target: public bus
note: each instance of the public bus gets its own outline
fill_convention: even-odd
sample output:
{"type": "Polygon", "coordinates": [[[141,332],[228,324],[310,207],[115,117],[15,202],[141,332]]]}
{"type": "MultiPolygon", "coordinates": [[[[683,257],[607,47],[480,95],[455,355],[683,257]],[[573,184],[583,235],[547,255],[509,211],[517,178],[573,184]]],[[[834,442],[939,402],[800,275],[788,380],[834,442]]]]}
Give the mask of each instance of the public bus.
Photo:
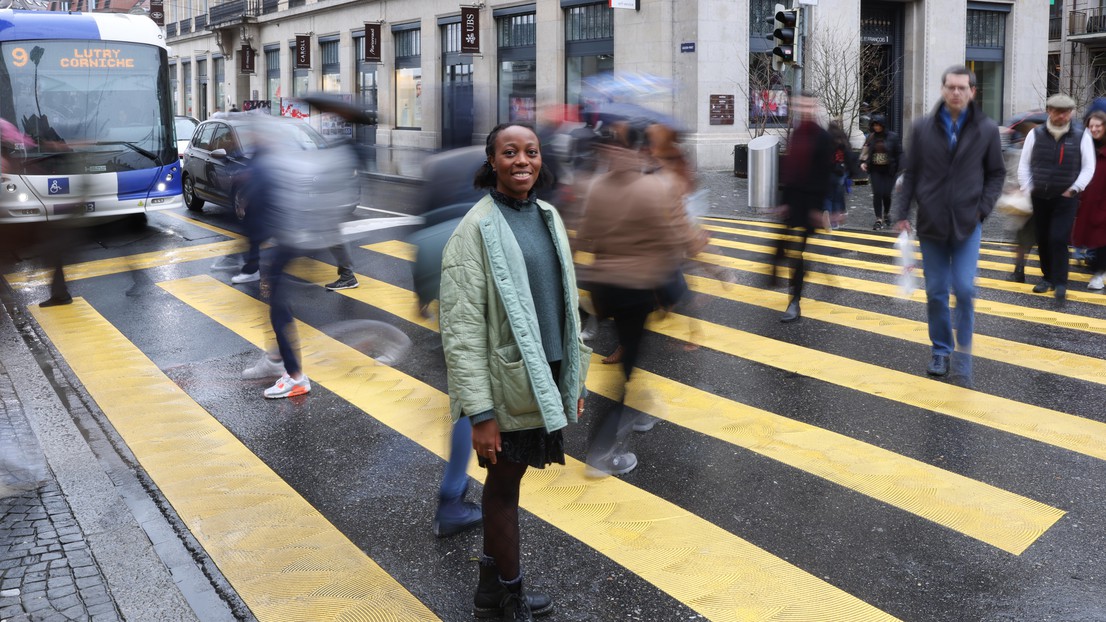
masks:
{"type": "Polygon", "coordinates": [[[143,214],[148,211],[183,207],[180,166],[175,139],[167,49],[160,28],[146,15],[0,10],[0,224],[51,221],[79,216],[95,217],[143,214]]]}

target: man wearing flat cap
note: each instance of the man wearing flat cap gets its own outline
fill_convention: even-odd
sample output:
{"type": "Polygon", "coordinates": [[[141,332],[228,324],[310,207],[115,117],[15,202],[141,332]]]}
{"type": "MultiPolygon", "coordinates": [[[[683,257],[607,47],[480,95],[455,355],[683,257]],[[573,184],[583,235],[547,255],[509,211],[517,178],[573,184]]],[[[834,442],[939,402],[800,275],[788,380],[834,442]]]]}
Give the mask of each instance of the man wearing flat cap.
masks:
{"type": "Polygon", "coordinates": [[[1092,136],[1082,128],[1075,128],[1071,122],[1075,101],[1066,94],[1054,94],[1046,100],[1047,122],[1029,132],[1024,142],[1018,169],[1018,177],[1021,188],[1032,200],[1042,279],[1033,288],[1034,293],[1045,293],[1052,289],[1057,301],[1063,302],[1066,297],[1069,268],[1069,243],[1079,203],[1078,195],[1087,186],[1094,174],[1096,160],[1092,136]]]}

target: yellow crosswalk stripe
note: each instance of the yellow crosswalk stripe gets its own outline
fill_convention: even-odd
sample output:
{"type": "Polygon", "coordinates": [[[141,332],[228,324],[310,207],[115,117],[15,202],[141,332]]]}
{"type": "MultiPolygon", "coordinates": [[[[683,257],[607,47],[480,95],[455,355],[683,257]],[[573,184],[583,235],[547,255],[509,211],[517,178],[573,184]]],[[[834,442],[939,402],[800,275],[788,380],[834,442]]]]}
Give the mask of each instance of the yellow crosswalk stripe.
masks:
{"type": "MultiPolygon", "coordinates": [[[[894,620],[891,616],[775,556],[677,506],[615,478],[591,479],[585,477],[583,464],[569,457],[566,466],[529,470],[522,483],[522,507],[632,571],[710,620],[721,622],[745,620],[813,620],[840,621],[894,620]]],[[[316,382],[440,457],[446,455],[449,424],[447,396],[434,388],[386,366],[302,323],[297,324],[306,373],[316,382]]],[[[200,276],[159,284],[167,291],[260,348],[266,347],[266,305],[209,277],[200,276]]],[[[299,262],[298,271],[331,272],[334,268],[318,262],[299,262]]],[[[468,471],[475,477],[482,474],[473,460],[468,471]]]]}
{"type": "MultiPolygon", "coordinates": [[[[635,371],[634,389],[628,396],[628,405],[699,432],[748,449],[918,515],[1012,553],[1020,554],[1064,515],[1064,511],[859,441],[729,400],[639,369],[635,371]],[[664,398],[655,403],[645,396],[651,393],[664,398]]],[[[359,275],[360,288],[339,293],[412,322],[420,319],[414,313],[414,295],[407,290],[359,275]]],[[[600,365],[600,357],[595,357],[586,383],[590,390],[616,400],[620,367],[600,365]]],[[[294,273],[299,278],[321,284],[333,274],[333,267],[319,262],[301,263],[294,273]]]]}
{"type": "MultiPolygon", "coordinates": [[[[876,256],[896,258],[901,255],[897,248],[845,242],[815,235],[808,238],[807,249],[823,247],[876,256]]],[[[799,241],[801,236],[784,233],[708,225],[703,225],[704,229],[713,232],[775,240],[781,237],[790,241],[799,241]]],[[[1032,294],[1030,286],[999,279],[979,277],[978,281],[993,289],[1032,294]]],[[[1010,263],[985,260],[986,254],[981,251],[981,259],[977,262],[978,268],[1010,272],[1013,267],[1010,263]]],[[[808,256],[825,263],[835,263],[843,258],[835,256],[813,253],[808,256]]],[[[1069,281],[1088,282],[1091,275],[1072,270],[1069,275],[1069,281]]],[[[1084,293],[1089,297],[1091,302],[1100,302],[1106,297],[1096,293],[1084,293]]],[[[879,265],[866,262],[840,264],[870,269],[870,265],[879,265]]],[[[922,256],[916,242],[914,256],[920,268],[922,256]]],[[[712,238],[712,242],[716,243],[720,240],[731,241],[724,238],[712,238]]],[[[897,268],[891,264],[892,271],[897,272],[897,268]]],[[[1074,290],[1072,294],[1085,294],[1074,290]]],[[[919,269],[918,274],[923,274],[919,269]]]]}
{"type": "Polygon", "coordinates": [[[81,297],[69,306],[30,310],[143,467],[258,620],[319,622],[329,620],[378,620],[431,621],[439,619],[342,534],[314,508],[179,387],[81,297]]]}
{"type": "MultiPolygon", "coordinates": [[[[973,352],[975,356],[994,360],[1039,371],[1061,375],[1098,384],[1106,384],[1106,360],[988,336],[977,333],[973,339],[973,352]]],[[[929,345],[928,327],[925,323],[821,301],[808,297],[803,300],[804,317],[925,345],[929,345]]],[[[747,304],[782,310],[787,305],[787,294],[687,274],[688,284],[692,291],[747,304]]],[[[414,247],[403,241],[387,241],[363,246],[368,250],[410,261],[414,260],[414,247]]],[[[707,258],[719,264],[731,263],[733,268],[768,273],[771,267],[731,258],[707,254],[707,258]]],[[[897,287],[879,283],[873,292],[900,298],[897,287]]],[[[915,300],[924,300],[924,293],[914,293],[915,300]]],[[[823,285],[841,277],[831,276],[823,285]]],[[[1082,318],[1071,322],[1084,322],[1082,318]]],[[[396,294],[402,298],[406,294],[396,294]]]]}
{"type": "Polygon", "coordinates": [[[751,333],[699,320],[694,321],[696,332],[688,333],[689,317],[671,314],[650,324],[649,329],[673,338],[690,342],[741,358],[840,386],[1014,434],[1106,461],[1106,424],[1095,421],[917,376],[775,340],[751,333]]]}
{"type": "MultiPolygon", "coordinates": [[[[246,251],[246,244],[244,240],[231,240],[136,254],[115,258],[69,264],[64,267],[66,280],[73,281],[145,269],[154,268],[205,259],[213,259],[246,251]]],[[[3,277],[18,291],[32,287],[44,286],[50,282],[53,272],[52,268],[43,268],[7,274],[3,277]]]]}
{"type": "MultiPolygon", "coordinates": [[[[973,355],[977,358],[985,358],[1033,370],[1065,376],[1097,384],[1106,384],[1106,360],[1008,340],[976,333],[973,338],[973,355]]],[[[930,342],[926,323],[812,299],[803,298],[803,318],[821,321],[928,346],[930,342]]],[[[790,300],[786,293],[766,290],[724,282],[699,276],[687,275],[687,281],[692,291],[730,300],[782,311],[790,300]]]]}
{"type": "MultiPolygon", "coordinates": [[[[735,234],[746,231],[750,228],[760,229],[765,228],[778,231],[789,228],[785,225],[777,222],[715,217],[703,217],[701,221],[723,225],[729,225],[729,230],[735,234]]],[[[823,232],[837,239],[847,239],[862,240],[890,244],[894,242],[894,236],[885,234],[867,233],[855,230],[838,229],[831,233],[823,232]]],[[[980,252],[981,256],[1012,258],[1016,257],[1014,250],[1002,250],[1006,248],[1015,249],[1015,244],[1007,242],[991,242],[985,241],[980,252]]],[[[995,263],[1007,270],[1013,269],[1011,263],[995,263]]],[[[1073,265],[1079,265],[1078,261],[1073,259],[1069,262],[1073,265]]]]}
{"type": "MultiPolygon", "coordinates": [[[[808,242],[808,250],[803,254],[807,262],[820,263],[890,274],[898,274],[901,269],[896,265],[816,253],[809,250],[812,245],[808,242]]],[[[1033,294],[1030,285],[986,277],[976,276],[977,287],[981,287],[1021,294],[1051,298],[1052,294],[1033,294]]],[[[767,254],[771,255],[776,251],[774,246],[760,245],[713,237],[709,243],[714,246],[767,254]]],[[[1106,296],[1100,293],[1070,289],[1068,293],[1068,300],[1106,306],[1106,296]]],[[[1090,280],[1088,275],[1072,272],[1070,276],[1072,280],[1090,280]]],[[[924,277],[920,262],[920,253],[915,252],[919,262],[916,273],[919,277],[924,277]]],[[[898,255],[893,249],[887,249],[891,255],[898,255]]],[[[859,249],[867,249],[868,247],[853,244],[859,249]]],[[[977,311],[979,303],[985,302],[977,298],[977,311]]],[[[795,236],[787,236],[795,240],[800,239],[795,236]]],[[[779,237],[772,234],[764,237],[779,237]]],[[[858,252],[870,252],[869,249],[858,252]]]]}
{"type": "MultiPolygon", "coordinates": [[[[976,313],[1039,324],[1067,328],[1106,336],[1106,320],[1046,309],[1039,309],[977,298],[974,300],[976,313]]],[[[805,282],[890,298],[904,299],[898,285],[839,275],[825,273],[807,269],[805,273],[805,282]]],[[[771,265],[764,263],[711,253],[701,253],[694,258],[700,262],[753,273],[767,275],[771,273],[771,265]]],[[[925,292],[920,289],[915,291],[909,299],[921,303],[925,302],[925,292]]]]}

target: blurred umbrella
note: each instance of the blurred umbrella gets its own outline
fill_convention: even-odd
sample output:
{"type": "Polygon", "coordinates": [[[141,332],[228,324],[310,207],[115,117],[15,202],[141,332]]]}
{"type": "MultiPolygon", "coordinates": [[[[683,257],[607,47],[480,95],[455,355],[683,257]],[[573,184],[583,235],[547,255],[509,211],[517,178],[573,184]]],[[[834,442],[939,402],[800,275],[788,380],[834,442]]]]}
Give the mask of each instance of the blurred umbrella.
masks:
{"type": "Polygon", "coordinates": [[[673,84],[671,80],[650,74],[634,72],[620,72],[616,73],[603,73],[583,79],[584,95],[589,98],[614,100],[632,98],[639,98],[671,93],[673,89],[673,84]]]}
{"type": "Polygon", "coordinates": [[[685,130],[681,123],[671,116],[638,104],[618,102],[599,105],[598,116],[599,120],[607,124],[619,121],[626,121],[636,125],[645,126],[656,123],[665,125],[682,134],[685,130]]]}
{"type": "Polygon", "coordinates": [[[411,339],[398,328],[384,322],[369,320],[348,320],[327,325],[323,329],[328,335],[373,358],[379,363],[394,366],[404,361],[411,346],[411,339]]]}
{"type": "Polygon", "coordinates": [[[313,93],[300,98],[321,112],[334,114],[350,122],[359,124],[372,125],[377,123],[375,112],[367,111],[352,103],[334,95],[322,93],[313,93]]]}

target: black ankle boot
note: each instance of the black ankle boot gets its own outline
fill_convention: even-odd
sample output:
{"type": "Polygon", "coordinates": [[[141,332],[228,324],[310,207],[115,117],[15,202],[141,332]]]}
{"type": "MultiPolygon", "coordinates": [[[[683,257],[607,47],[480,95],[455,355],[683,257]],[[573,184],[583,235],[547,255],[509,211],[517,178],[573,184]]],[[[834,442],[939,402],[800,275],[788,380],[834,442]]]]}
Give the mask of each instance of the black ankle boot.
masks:
{"type": "MultiPolygon", "coordinates": [[[[515,610],[507,607],[507,599],[512,596],[501,581],[493,558],[485,555],[479,561],[479,580],[476,592],[474,596],[474,616],[479,619],[499,619],[515,610]]],[[[526,593],[522,596],[532,616],[544,616],[553,612],[553,603],[548,595],[540,593],[526,593]]],[[[521,592],[521,581],[518,582],[520,594],[521,592]]]]}
{"type": "Polygon", "coordinates": [[[500,579],[500,582],[504,589],[503,613],[507,618],[513,622],[533,622],[533,614],[523,589],[523,583],[521,575],[512,581],[506,582],[500,579]]]}

